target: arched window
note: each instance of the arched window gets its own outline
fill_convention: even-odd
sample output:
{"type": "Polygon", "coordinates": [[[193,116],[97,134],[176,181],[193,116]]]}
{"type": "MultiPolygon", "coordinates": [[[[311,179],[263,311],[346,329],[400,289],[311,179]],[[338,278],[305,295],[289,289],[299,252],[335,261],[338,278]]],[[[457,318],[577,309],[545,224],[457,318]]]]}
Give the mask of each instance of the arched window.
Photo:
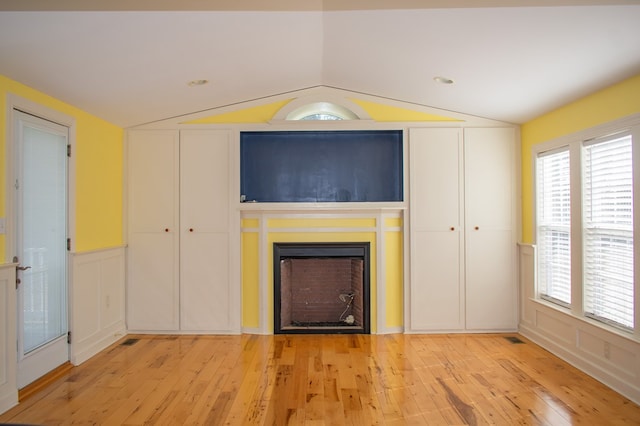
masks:
{"type": "Polygon", "coordinates": [[[286,120],[357,120],[360,118],[354,112],[343,106],[328,102],[314,102],[302,106],[292,111],[286,116],[286,120]]]}

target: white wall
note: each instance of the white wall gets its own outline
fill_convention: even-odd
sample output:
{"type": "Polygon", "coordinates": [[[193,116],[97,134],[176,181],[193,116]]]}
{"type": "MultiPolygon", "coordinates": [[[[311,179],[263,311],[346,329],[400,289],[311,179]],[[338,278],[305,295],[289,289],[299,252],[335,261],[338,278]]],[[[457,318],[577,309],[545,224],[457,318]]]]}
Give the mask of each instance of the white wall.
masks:
{"type": "Polygon", "coordinates": [[[125,315],[125,247],[118,247],[84,253],[73,253],[71,261],[72,279],[70,292],[71,300],[70,320],[72,336],[72,342],[70,352],[70,362],[77,366],[119,339],[126,334],[125,315]]]}

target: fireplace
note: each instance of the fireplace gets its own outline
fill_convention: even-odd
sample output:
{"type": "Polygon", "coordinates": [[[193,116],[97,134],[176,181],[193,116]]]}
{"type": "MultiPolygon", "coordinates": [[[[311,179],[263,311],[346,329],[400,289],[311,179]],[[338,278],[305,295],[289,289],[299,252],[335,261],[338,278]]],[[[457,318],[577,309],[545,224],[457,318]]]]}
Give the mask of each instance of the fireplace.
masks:
{"type": "Polygon", "coordinates": [[[351,333],[370,334],[370,309],[369,242],[357,242],[355,243],[274,243],[273,249],[274,269],[274,334],[294,333],[351,333]]]}

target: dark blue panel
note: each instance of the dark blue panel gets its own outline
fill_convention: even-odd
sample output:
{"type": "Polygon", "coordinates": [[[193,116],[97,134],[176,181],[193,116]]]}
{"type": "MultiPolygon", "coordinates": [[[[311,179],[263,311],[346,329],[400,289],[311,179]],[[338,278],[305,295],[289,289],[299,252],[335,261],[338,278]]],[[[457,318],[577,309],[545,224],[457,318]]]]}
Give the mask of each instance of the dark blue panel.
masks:
{"type": "Polygon", "coordinates": [[[247,201],[268,202],[391,202],[403,200],[402,131],[288,131],[284,132],[241,132],[241,193],[247,201]]]}

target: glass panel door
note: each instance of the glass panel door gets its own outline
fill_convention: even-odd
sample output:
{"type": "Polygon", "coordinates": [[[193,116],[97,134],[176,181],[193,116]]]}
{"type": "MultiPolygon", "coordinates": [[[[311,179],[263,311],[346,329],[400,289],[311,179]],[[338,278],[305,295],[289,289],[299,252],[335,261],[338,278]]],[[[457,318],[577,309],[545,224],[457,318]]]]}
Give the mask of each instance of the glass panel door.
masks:
{"type": "Polygon", "coordinates": [[[18,288],[19,314],[19,385],[25,385],[68,360],[68,351],[66,336],[68,328],[67,312],[67,160],[68,128],[29,115],[16,112],[16,137],[17,169],[15,186],[16,190],[16,249],[20,284],[18,288]]]}

